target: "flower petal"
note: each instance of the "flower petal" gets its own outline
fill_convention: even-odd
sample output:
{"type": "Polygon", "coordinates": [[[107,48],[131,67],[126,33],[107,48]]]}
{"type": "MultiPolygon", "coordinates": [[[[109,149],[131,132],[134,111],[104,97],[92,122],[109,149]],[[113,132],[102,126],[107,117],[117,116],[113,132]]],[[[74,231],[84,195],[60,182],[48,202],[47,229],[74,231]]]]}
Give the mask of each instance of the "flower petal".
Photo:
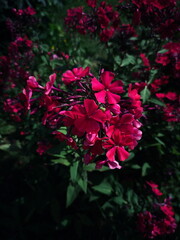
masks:
{"type": "Polygon", "coordinates": [[[108,160],[111,161],[115,161],[116,148],[118,147],[115,146],[109,150],[108,151],[106,154],[108,160]]]}
{"type": "Polygon", "coordinates": [[[117,147],[117,152],[118,158],[120,161],[124,161],[125,160],[129,157],[130,153],[126,151],[123,147],[117,147]]]}
{"type": "Polygon", "coordinates": [[[115,168],[120,169],[122,168],[117,161],[108,161],[107,163],[110,169],[117,169],[115,168]]]}
{"type": "Polygon", "coordinates": [[[106,92],[107,91],[103,90],[97,93],[95,93],[95,96],[98,102],[102,103],[106,103],[106,92]]]}
{"type": "Polygon", "coordinates": [[[104,123],[107,119],[107,117],[105,113],[103,112],[101,112],[103,111],[99,109],[91,115],[91,118],[99,122],[104,123]]]}
{"type": "Polygon", "coordinates": [[[97,111],[98,107],[94,100],[90,99],[85,99],[84,102],[84,106],[88,115],[90,115],[97,111]]]}
{"type": "Polygon", "coordinates": [[[96,121],[92,119],[87,119],[81,118],[76,120],[75,119],[74,125],[75,123],[75,126],[78,130],[82,132],[93,133],[98,133],[98,132],[100,128],[99,123],[96,121]]]}
{"type": "Polygon", "coordinates": [[[101,78],[103,85],[104,83],[104,86],[108,88],[110,84],[114,78],[114,73],[113,73],[109,71],[105,71],[101,74],[101,78]]]}
{"type": "Polygon", "coordinates": [[[99,82],[96,78],[93,78],[91,84],[92,82],[92,90],[95,91],[100,91],[104,89],[105,88],[103,84],[99,82]]]}
{"type": "Polygon", "coordinates": [[[107,102],[110,104],[115,104],[119,102],[120,100],[120,96],[117,95],[112,93],[109,91],[106,92],[107,102]]]}

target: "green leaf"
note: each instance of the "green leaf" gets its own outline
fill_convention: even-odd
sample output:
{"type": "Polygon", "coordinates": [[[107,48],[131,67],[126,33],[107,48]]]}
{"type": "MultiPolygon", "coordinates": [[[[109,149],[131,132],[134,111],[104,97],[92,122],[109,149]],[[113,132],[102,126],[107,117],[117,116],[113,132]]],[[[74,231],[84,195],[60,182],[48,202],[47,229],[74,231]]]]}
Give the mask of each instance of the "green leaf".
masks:
{"type": "Polygon", "coordinates": [[[141,166],[137,164],[134,164],[130,167],[133,169],[141,169],[141,166]]]}
{"type": "Polygon", "coordinates": [[[125,203],[127,202],[121,197],[123,196],[118,196],[111,199],[111,200],[117,204],[121,206],[124,202],[125,203]]]}
{"type": "Polygon", "coordinates": [[[165,147],[166,147],[166,144],[163,142],[157,137],[155,137],[156,141],[165,147]]]}
{"type": "Polygon", "coordinates": [[[142,176],[146,176],[147,174],[147,169],[152,167],[146,162],[145,162],[142,167],[142,176]]]}
{"type": "Polygon", "coordinates": [[[48,62],[47,58],[43,55],[42,54],[41,58],[44,64],[45,63],[47,66],[49,62],[48,62]]]}
{"type": "Polygon", "coordinates": [[[15,126],[11,125],[6,125],[4,124],[0,126],[0,132],[2,135],[6,135],[14,133],[16,130],[15,126]]]}
{"type": "Polygon", "coordinates": [[[82,190],[86,193],[87,193],[87,177],[85,178],[81,178],[78,180],[78,184],[82,190]]]}
{"type": "Polygon", "coordinates": [[[163,50],[158,51],[158,53],[162,54],[168,52],[170,50],[166,49],[161,49],[163,50]]]}
{"type": "Polygon", "coordinates": [[[54,59],[50,61],[50,66],[54,69],[58,66],[62,66],[62,64],[59,59],[54,59]]]}
{"type": "Polygon", "coordinates": [[[77,175],[78,169],[79,161],[75,161],[77,162],[74,162],[72,166],[70,168],[70,177],[71,181],[76,182],[77,180],[77,175]]]}
{"type": "Polygon", "coordinates": [[[154,79],[156,74],[157,74],[158,70],[156,69],[152,69],[150,72],[150,74],[148,84],[151,84],[152,83],[154,79]]]}
{"type": "Polygon", "coordinates": [[[95,168],[96,164],[95,163],[91,163],[87,165],[84,165],[84,169],[89,172],[96,171],[104,172],[105,171],[109,171],[112,169],[108,168],[110,167],[104,166],[100,169],[97,169],[95,168]]]}
{"type": "Polygon", "coordinates": [[[146,85],[145,87],[141,92],[140,94],[143,102],[144,103],[148,100],[151,94],[148,88],[147,87],[146,85]]]}
{"type": "Polygon", "coordinates": [[[130,64],[135,64],[135,57],[132,55],[126,54],[126,57],[122,60],[121,67],[126,66],[130,64]]]}
{"type": "Polygon", "coordinates": [[[58,132],[60,132],[66,135],[67,133],[67,127],[63,127],[65,126],[61,127],[62,128],[58,129],[58,132]]]}
{"type": "Polygon", "coordinates": [[[96,191],[106,195],[110,195],[112,191],[112,187],[109,183],[104,181],[105,182],[102,182],[98,185],[91,187],[96,191]]]}
{"type": "Polygon", "coordinates": [[[127,191],[127,199],[129,203],[131,203],[133,198],[134,193],[132,189],[131,189],[127,191]]]}
{"type": "Polygon", "coordinates": [[[126,162],[132,160],[134,158],[135,154],[132,152],[131,152],[129,157],[128,158],[127,160],[126,158],[126,162]]]}
{"type": "Polygon", "coordinates": [[[121,64],[121,59],[119,55],[118,55],[114,57],[115,62],[119,65],[121,64]]]}
{"type": "Polygon", "coordinates": [[[76,188],[78,187],[71,184],[70,183],[67,189],[67,194],[66,203],[66,207],[69,207],[73,202],[75,200],[79,193],[79,188],[76,188]]]}
{"type": "Polygon", "coordinates": [[[41,44],[41,48],[44,52],[48,52],[49,50],[49,46],[46,44],[41,44]]]}
{"type": "Polygon", "coordinates": [[[147,101],[153,103],[154,103],[154,104],[165,107],[166,106],[164,102],[160,101],[161,100],[154,98],[152,98],[147,101]]]}
{"type": "Polygon", "coordinates": [[[3,144],[1,145],[0,146],[0,150],[4,151],[8,151],[10,146],[10,144],[3,144]]]}
{"type": "Polygon", "coordinates": [[[70,166],[70,162],[66,159],[60,158],[59,159],[55,159],[51,160],[54,164],[61,164],[66,166],[70,166]]]}

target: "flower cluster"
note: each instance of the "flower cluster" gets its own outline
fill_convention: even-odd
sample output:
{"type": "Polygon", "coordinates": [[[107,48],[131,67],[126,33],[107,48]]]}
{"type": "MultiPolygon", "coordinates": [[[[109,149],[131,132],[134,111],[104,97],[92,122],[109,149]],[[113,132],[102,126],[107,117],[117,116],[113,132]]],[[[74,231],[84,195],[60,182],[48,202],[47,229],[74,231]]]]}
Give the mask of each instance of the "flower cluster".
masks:
{"type": "Polygon", "coordinates": [[[96,33],[99,35],[100,39],[102,42],[106,42],[111,38],[112,38],[114,34],[120,23],[120,19],[119,14],[118,12],[114,10],[112,6],[103,1],[97,7],[96,1],[87,1],[88,6],[90,6],[91,10],[87,13],[85,12],[83,7],[79,7],[70,9],[68,9],[66,19],[65,17],[65,22],[68,27],[74,29],[76,29],[79,33],[84,34],[91,33],[89,34],[96,33]]]}
{"type": "Polygon", "coordinates": [[[27,32],[28,29],[33,26],[36,22],[35,16],[34,16],[36,13],[35,9],[30,7],[25,8],[27,9],[12,9],[12,12],[10,17],[6,19],[6,26],[8,29],[11,35],[12,39],[14,39],[27,32]]]}
{"type": "Polygon", "coordinates": [[[176,79],[178,79],[180,76],[180,43],[173,42],[169,42],[162,47],[167,50],[166,52],[162,53],[158,53],[157,55],[156,62],[160,64],[165,67],[165,70],[166,74],[176,79]]]}
{"type": "Polygon", "coordinates": [[[169,122],[180,122],[180,95],[174,92],[169,92],[165,93],[156,93],[156,97],[160,99],[161,101],[165,103],[165,107],[163,109],[164,115],[164,119],[169,122]]]}
{"type": "Polygon", "coordinates": [[[17,37],[14,41],[9,44],[8,51],[8,55],[6,56],[0,56],[0,82],[2,89],[6,88],[7,84],[11,86],[11,87],[15,87],[15,86],[23,83],[27,79],[29,75],[28,71],[29,67],[29,62],[31,62],[34,56],[32,49],[33,45],[32,41],[27,38],[27,36],[23,37],[17,37]]]}
{"type": "MultiPolygon", "coordinates": [[[[41,110],[43,111],[42,120],[42,124],[48,126],[52,129],[52,133],[55,138],[61,141],[66,141],[66,143],[75,149],[83,149],[84,161],[87,164],[93,161],[97,162],[95,167],[100,168],[106,163],[110,168],[121,168],[118,161],[123,161],[127,159],[130,154],[127,149],[133,150],[141,138],[142,132],[138,129],[142,126],[138,119],[142,116],[143,109],[141,105],[140,96],[135,89],[131,89],[131,84],[128,89],[128,97],[122,97],[124,92],[122,80],[118,80],[114,81],[115,75],[111,72],[102,70],[98,79],[91,73],[89,67],[84,68],[80,67],[65,72],[62,76],[62,82],[55,88],[56,74],[52,74],[45,86],[40,85],[35,77],[30,76],[27,82],[27,86],[19,96],[19,99],[24,108],[24,112],[30,112],[30,114],[34,114],[41,110]],[[60,130],[65,127],[68,134],[65,134],[60,130]]],[[[4,109],[14,115],[17,109],[16,113],[20,118],[22,114],[22,109],[16,107],[18,102],[13,102],[8,99],[4,109]],[[13,106],[10,107],[11,101],[13,106]]]]}
{"type": "Polygon", "coordinates": [[[146,211],[138,214],[138,227],[139,231],[143,233],[143,236],[151,239],[161,235],[170,234],[174,233],[177,225],[175,220],[174,215],[173,209],[169,200],[170,199],[165,199],[164,203],[156,204],[153,207],[153,212],[146,211]]]}
{"type": "Polygon", "coordinates": [[[1,89],[3,90],[6,88],[13,88],[20,85],[22,87],[27,79],[29,75],[29,69],[31,65],[32,59],[34,58],[33,49],[34,43],[28,38],[28,32],[30,28],[35,22],[34,16],[36,12],[32,7],[28,7],[25,9],[12,9],[10,17],[6,19],[6,27],[10,34],[9,42],[5,51],[7,54],[3,56],[0,56],[0,81],[1,89]]]}
{"type": "Polygon", "coordinates": [[[133,17],[132,21],[134,25],[138,25],[142,23],[144,25],[151,28],[152,29],[154,33],[158,34],[163,38],[173,38],[175,32],[178,30],[179,26],[178,20],[179,18],[178,9],[176,6],[176,0],[167,1],[155,0],[151,1],[141,0],[133,0],[130,4],[133,17]]]}

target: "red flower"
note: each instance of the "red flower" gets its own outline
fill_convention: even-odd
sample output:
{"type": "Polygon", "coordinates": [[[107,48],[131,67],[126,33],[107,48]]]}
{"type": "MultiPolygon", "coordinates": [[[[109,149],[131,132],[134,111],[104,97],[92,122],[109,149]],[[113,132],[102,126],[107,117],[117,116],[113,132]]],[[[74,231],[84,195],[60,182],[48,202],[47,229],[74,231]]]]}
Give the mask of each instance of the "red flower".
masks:
{"type": "Polygon", "coordinates": [[[54,83],[56,79],[56,74],[55,73],[51,75],[50,74],[49,79],[50,81],[46,83],[45,90],[45,95],[49,95],[49,94],[51,91],[54,83]]]}
{"type": "Polygon", "coordinates": [[[169,99],[170,100],[175,101],[178,97],[176,93],[174,92],[169,92],[165,94],[165,97],[169,99]]]}
{"type": "Polygon", "coordinates": [[[97,0],[86,0],[88,6],[89,6],[93,8],[97,7],[96,6],[97,0]]]}
{"type": "Polygon", "coordinates": [[[144,66],[148,67],[148,70],[150,70],[150,66],[151,68],[149,60],[146,56],[145,54],[141,53],[140,56],[143,62],[144,66]]]}
{"type": "Polygon", "coordinates": [[[31,89],[38,88],[42,88],[43,90],[43,87],[39,85],[35,77],[33,76],[29,76],[28,80],[27,81],[27,86],[31,89]]]}
{"type": "Polygon", "coordinates": [[[51,134],[55,135],[56,140],[57,138],[58,140],[63,142],[63,141],[67,142],[65,143],[70,146],[76,150],[78,149],[77,145],[73,138],[69,137],[62,133],[58,131],[51,132],[53,133],[51,134]]]}
{"type": "Polygon", "coordinates": [[[62,81],[66,84],[70,84],[70,83],[78,80],[82,80],[80,79],[82,78],[89,75],[89,69],[91,68],[87,67],[84,69],[81,67],[78,68],[74,68],[71,72],[71,70],[67,70],[64,74],[63,72],[62,79],[62,81]]]}
{"type": "Polygon", "coordinates": [[[111,84],[112,80],[114,79],[114,75],[113,73],[108,71],[104,71],[101,75],[100,80],[101,78],[102,83],[100,82],[95,78],[92,79],[92,87],[93,91],[98,91],[98,93],[95,93],[96,98],[98,102],[102,103],[106,103],[107,102],[110,104],[115,104],[119,102],[120,100],[120,96],[113,93],[122,93],[123,91],[122,82],[120,81],[115,81],[115,82],[111,84]]]}
{"type": "Polygon", "coordinates": [[[151,181],[152,182],[147,182],[149,181],[145,182],[150,186],[153,193],[157,196],[160,196],[164,194],[158,189],[158,185],[151,181]]]}
{"type": "Polygon", "coordinates": [[[22,92],[22,93],[19,94],[20,100],[22,100],[24,104],[25,108],[27,111],[30,110],[31,105],[30,104],[30,100],[32,96],[32,90],[28,88],[24,88],[22,92]]]}
{"type": "Polygon", "coordinates": [[[113,37],[115,30],[112,26],[111,28],[107,29],[103,29],[101,33],[100,34],[100,39],[102,42],[106,42],[110,40],[109,39],[113,37]]]}
{"type": "Polygon", "coordinates": [[[96,169],[101,169],[103,165],[107,164],[108,165],[110,169],[117,169],[115,168],[120,169],[121,169],[121,167],[117,161],[101,160],[103,161],[100,161],[96,162],[96,169]]]}
{"type": "Polygon", "coordinates": [[[124,149],[124,146],[129,144],[131,141],[132,140],[127,137],[123,137],[120,131],[119,130],[115,130],[110,139],[103,143],[103,147],[108,150],[106,154],[108,160],[111,161],[116,161],[116,157],[117,158],[121,161],[123,161],[129,157],[129,153],[124,149]]]}
{"type": "Polygon", "coordinates": [[[51,144],[40,142],[37,143],[38,147],[36,150],[36,152],[40,155],[42,155],[48,151],[52,146],[51,144]]]}
{"type": "Polygon", "coordinates": [[[148,6],[146,7],[150,10],[152,10],[152,7],[159,8],[157,9],[161,10],[165,8],[170,6],[174,6],[176,4],[176,0],[150,0],[151,1],[143,0],[133,0],[132,3],[136,5],[139,9],[140,8],[144,6],[148,6]]]}
{"type": "Polygon", "coordinates": [[[72,110],[63,112],[62,114],[74,119],[74,125],[77,130],[83,133],[85,132],[88,133],[97,133],[100,129],[100,123],[104,123],[106,120],[106,115],[103,111],[99,109],[94,100],[89,99],[85,99],[84,101],[84,105],[78,105],[74,106],[72,110]]]}

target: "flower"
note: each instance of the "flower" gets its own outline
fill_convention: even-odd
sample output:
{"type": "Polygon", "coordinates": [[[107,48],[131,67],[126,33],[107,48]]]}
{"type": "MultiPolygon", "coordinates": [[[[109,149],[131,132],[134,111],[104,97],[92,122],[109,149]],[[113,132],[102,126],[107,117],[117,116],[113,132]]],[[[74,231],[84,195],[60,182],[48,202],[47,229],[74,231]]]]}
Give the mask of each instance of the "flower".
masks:
{"type": "Polygon", "coordinates": [[[124,146],[129,145],[131,143],[131,139],[127,136],[123,136],[119,130],[115,130],[112,135],[111,138],[107,139],[103,144],[103,147],[108,150],[106,154],[107,159],[110,161],[116,161],[116,159],[117,157],[119,161],[123,161],[129,157],[129,152],[127,152],[124,148],[124,146]]]}
{"type": "Polygon", "coordinates": [[[68,70],[64,73],[63,73],[62,77],[62,81],[67,85],[75,81],[80,80],[84,77],[89,75],[89,69],[91,68],[87,67],[84,69],[81,67],[78,68],[75,68],[71,70],[73,71],[69,70],[68,70]]]}
{"type": "Polygon", "coordinates": [[[100,39],[102,42],[106,42],[111,38],[113,37],[115,30],[112,26],[111,28],[107,29],[103,29],[100,34],[100,39]]]}
{"type": "Polygon", "coordinates": [[[72,110],[63,112],[62,114],[71,118],[74,119],[74,125],[77,130],[83,133],[85,132],[88,133],[97,133],[100,129],[100,123],[104,123],[106,120],[106,115],[102,110],[98,109],[98,105],[96,104],[94,100],[90,99],[85,99],[84,101],[84,105],[78,105],[74,106],[72,110]]]}
{"type": "Polygon", "coordinates": [[[151,181],[151,182],[146,181],[146,183],[150,186],[152,191],[156,196],[160,196],[164,194],[158,189],[158,185],[151,181]]]}
{"type": "Polygon", "coordinates": [[[120,100],[120,96],[113,93],[120,93],[124,92],[122,85],[123,85],[121,81],[116,81],[112,83],[111,83],[114,78],[114,74],[113,73],[108,71],[104,71],[101,75],[100,78],[101,82],[99,81],[95,78],[92,79],[92,90],[94,91],[98,91],[95,95],[98,102],[102,103],[106,103],[107,102],[110,104],[115,104],[119,102],[120,100]]]}

